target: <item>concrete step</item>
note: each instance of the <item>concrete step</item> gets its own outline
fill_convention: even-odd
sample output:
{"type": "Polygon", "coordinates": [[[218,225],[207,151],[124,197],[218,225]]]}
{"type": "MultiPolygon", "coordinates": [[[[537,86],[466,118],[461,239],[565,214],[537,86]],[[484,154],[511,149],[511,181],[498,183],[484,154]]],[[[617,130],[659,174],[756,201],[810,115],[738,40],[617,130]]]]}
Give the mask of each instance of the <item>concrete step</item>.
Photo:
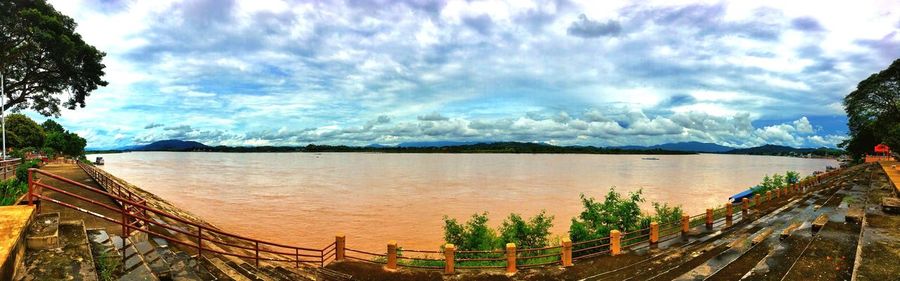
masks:
{"type": "Polygon", "coordinates": [[[136,248],[130,239],[123,239],[117,236],[113,236],[110,240],[112,240],[117,249],[124,256],[123,274],[119,280],[125,281],[138,280],[152,281],[159,280],[143,257],[136,248]]]}
{"type": "Polygon", "coordinates": [[[26,251],[25,262],[25,276],[20,280],[76,280],[93,281],[98,279],[88,238],[82,220],[77,221],[62,221],[58,223],[58,244],[57,248],[39,249],[30,249],[26,251]]]}

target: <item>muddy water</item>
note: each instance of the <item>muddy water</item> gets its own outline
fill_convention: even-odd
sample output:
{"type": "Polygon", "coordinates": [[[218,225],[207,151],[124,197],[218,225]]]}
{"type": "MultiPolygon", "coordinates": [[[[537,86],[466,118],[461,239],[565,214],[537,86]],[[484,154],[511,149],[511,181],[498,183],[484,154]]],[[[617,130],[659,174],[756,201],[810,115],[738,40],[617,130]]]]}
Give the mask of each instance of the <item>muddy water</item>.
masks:
{"type": "Polygon", "coordinates": [[[397,240],[403,247],[434,249],[442,242],[442,217],[446,215],[464,220],[476,212],[488,211],[495,226],[512,211],[531,216],[544,209],[555,216],[554,235],[566,235],[570,220],[581,211],[579,194],[601,197],[613,186],[622,192],[642,189],[647,200],[682,205],[691,215],[723,203],[730,196],[758,182],[764,175],[791,170],[807,175],[828,165],[837,166],[834,160],[758,156],[706,155],[655,156],[658,160],[644,160],[639,155],[435,154],[305,153],[195,153],[135,152],[130,153],[102,155],[106,161],[104,169],[230,231],[279,242],[319,247],[332,242],[336,233],[346,233],[349,247],[379,250],[390,240],[397,240]]]}

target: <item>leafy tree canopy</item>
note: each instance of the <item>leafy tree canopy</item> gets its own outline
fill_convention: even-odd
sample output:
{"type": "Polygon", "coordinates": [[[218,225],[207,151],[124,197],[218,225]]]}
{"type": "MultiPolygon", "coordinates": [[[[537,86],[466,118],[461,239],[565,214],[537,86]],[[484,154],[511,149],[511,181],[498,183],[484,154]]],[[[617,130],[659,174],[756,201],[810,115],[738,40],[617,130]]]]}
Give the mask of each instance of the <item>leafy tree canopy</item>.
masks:
{"type": "Polygon", "coordinates": [[[6,116],[6,125],[7,147],[15,148],[34,147],[42,147],[44,143],[45,139],[44,129],[33,120],[22,114],[13,114],[6,116]]]}
{"type": "Polygon", "coordinates": [[[79,34],[75,32],[76,24],[72,18],[62,14],[43,0],[14,0],[0,2],[0,71],[4,76],[6,88],[6,103],[2,105],[4,109],[20,110],[30,108],[45,116],[60,116],[60,106],[70,109],[84,107],[86,97],[100,86],[106,86],[107,82],[102,79],[105,66],[101,62],[105,54],[85,42],[79,34]]]}
{"type": "Polygon", "coordinates": [[[856,89],[844,98],[844,108],[848,115],[848,126],[851,137],[840,145],[857,158],[866,153],[873,153],[874,146],[883,142],[894,148],[900,148],[900,59],[893,62],[887,69],[872,75],[859,83],[856,89]]]}

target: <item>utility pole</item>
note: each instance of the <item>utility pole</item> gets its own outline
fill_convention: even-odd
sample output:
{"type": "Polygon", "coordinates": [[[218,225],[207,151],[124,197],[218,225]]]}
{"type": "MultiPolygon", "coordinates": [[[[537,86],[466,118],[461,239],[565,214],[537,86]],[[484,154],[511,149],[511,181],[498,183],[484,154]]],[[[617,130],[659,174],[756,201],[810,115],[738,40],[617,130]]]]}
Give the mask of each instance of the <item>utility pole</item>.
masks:
{"type": "Polygon", "coordinates": [[[0,71],[0,127],[2,127],[2,155],[2,160],[6,160],[7,156],[6,142],[5,119],[5,78],[3,75],[2,71],[0,71]]]}

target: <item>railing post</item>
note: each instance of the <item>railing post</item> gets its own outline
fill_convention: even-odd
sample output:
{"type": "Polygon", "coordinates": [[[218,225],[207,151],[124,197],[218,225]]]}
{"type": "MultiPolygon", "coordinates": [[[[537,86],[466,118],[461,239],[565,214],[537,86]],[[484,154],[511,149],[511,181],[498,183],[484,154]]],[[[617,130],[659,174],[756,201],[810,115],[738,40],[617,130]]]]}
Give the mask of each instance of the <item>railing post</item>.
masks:
{"type": "Polygon", "coordinates": [[[683,235],[690,231],[690,216],[688,215],[682,215],[681,224],[682,222],[682,231],[681,229],[682,235],[683,235]]]}
{"type": "Polygon", "coordinates": [[[202,226],[198,226],[198,233],[197,237],[198,241],[198,256],[201,261],[202,259],[203,248],[202,241],[202,232],[203,228],[202,226]]]}
{"type": "Polygon", "coordinates": [[[656,222],[651,222],[650,225],[650,235],[649,239],[651,244],[655,244],[658,243],[659,239],[659,224],[656,222]]]}
{"type": "Polygon", "coordinates": [[[610,243],[611,255],[614,256],[619,255],[621,251],[621,232],[617,230],[613,230],[611,231],[610,232],[610,243]]]}
{"type": "Polygon", "coordinates": [[[761,194],[756,194],[753,196],[754,200],[754,208],[755,206],[758,210],[759,209],[761,202],[761,194]]]}
{"type": "Polygon", "coordinates": [[[34,184],[33,177],[33,169],[28,169],[28,193],[27,198],[28,202],[28,206],[33,206],[33,193],[34,187],[33,189],[34,184]]]}
{"type": "Polygon", "coordinates": [[[747,198],[742,198],[742,220],[744,220],[746,216],[747,216],[749,212],[749,208],[750,200],[747,198]]]}
{"type": "Polygon", "coordinates": [[[454,274],[455,272],[455,245],[451,244],[446,244],[444,248],[445,260],[444,274],[454,274]]]}
{"type": "Polygon", "coordinates": [[[255,241],[255,265],[258,269],[260,260],[259,257],[259,241],[255,241]]]}
{"type": "Polygon", "coordinates": [[[343,261],[345,257],[345,252],[346,238],[344,234],[337,234],[335,237],[335,261],[343,261]]]}
{"type": "Polygon", "coordinates": [[[765,200],[767,203],[771,203],[772,199],[772,193],[771,191],[767,191],[766,193],[766,197],[765,200]]]}
{"type": "Polygon", "coordinates": [[[573,247],[571,239],[568,237],[563,237],[561,243],[562,243],[561,262],[563,267],[569,267],[573,265],[573,261],[572,250],[573,247]]]}
{"type": "Polygon", "coordinates": [[[507,266],[506,270],[507,274],[515,274],[517,270],[516,251],[516,245],[513,243],[507,243],[506,246],[507,266]]]}
{"type": "Polygon", "coordinates": [[[389,271],[393,271],[397,269],[397,242],[392,240],[387,245],[387,262],[386,266],[389,271]]]}
{"type": "Polygon", "coordinates": [[[731,202],[728,202],[725,204],[726,212],[725,216],[727,221],[732,221],[733,217],[733,206],[731,202]]]}
{"type": "Polygon", "coordinates": [[[713,225],[713,220],[714,222],[713,215],[713,209],[709,208],[707,209],[706,210],[706,220],[705,225],[707,229],[712,229],[713,225]]]}

